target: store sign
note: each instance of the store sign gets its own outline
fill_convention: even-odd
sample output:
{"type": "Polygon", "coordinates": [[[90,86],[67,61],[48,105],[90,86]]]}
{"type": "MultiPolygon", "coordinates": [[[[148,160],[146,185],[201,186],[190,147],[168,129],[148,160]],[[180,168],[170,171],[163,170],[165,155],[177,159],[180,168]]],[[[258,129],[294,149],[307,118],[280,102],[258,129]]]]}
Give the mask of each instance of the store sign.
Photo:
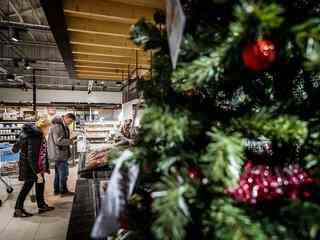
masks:
{"type": "Polygon", "coordinates": [[[167,3],[167,14],[166,21],[168,37],[170,52],[171,59],[174,70],[175,69],[177,63],[180,50],[180,48],[183,36],[183,32],[185,27],[186,22],[186,18],[179,0],[168,0],[167,3]]]}

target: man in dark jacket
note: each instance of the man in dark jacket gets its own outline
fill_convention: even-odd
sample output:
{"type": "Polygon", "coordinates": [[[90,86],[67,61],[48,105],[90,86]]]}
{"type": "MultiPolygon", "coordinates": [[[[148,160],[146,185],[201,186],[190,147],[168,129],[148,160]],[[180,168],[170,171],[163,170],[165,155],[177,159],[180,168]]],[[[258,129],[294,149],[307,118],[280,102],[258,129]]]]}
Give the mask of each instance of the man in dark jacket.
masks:
{"type": "Polygon", "coordinates": [[[75,114],[69,113],[61,117],[57,117],[52,120],[53,125],[49,132],[48,145],[48,152],[49,160],[55,163],[54,195],[62,194],[61,196],[73,195],[73,193],[69,192],[67,186],[67,180],[69,173],[68,165],[68,161],[71,156],[70,147],[74,140],[70,138],[70,132],[68,126],[73,123],[76,119],[75,114]]]}

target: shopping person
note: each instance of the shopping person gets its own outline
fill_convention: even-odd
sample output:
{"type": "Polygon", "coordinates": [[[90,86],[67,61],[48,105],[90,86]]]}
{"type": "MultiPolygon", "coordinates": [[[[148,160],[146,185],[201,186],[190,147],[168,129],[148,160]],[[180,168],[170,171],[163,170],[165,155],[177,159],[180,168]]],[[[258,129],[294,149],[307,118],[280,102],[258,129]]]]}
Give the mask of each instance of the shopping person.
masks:
{"type": "Polygon", "coordinates": [[[76,119],[75,114],[69,113],[61,117],[55,117],[52,121],[53,126],[51,128],[49,132],[48,145],[49,160],[55,163],[54,195],[61,195],[61,197],[72,195],[74,194],[68,190],[67,185],[67,179],[69,174],[68,161],[71,156],[70,145],[72,145],[74,138],[70,138],[69,125],[73,123],[76,119]]]}
{"type": "Polygon", "coordinates": [[[24,182],[23,186],[18,196],[15,207],[14,217],[30,217],[33,215],[24,210],[24,203],[26,198],[35,183],[36,185],[36,199],[40,214],[55,209],[46,204],[44,197],[45,180],[44,175],[46,173],[50,173],[47,151],[47,143],[45,138],[48,133],[50,124],[48,120],[44,119],[40,119],[35,125],[31,124],[25,124],[22,129],[22,131],[16,144],[14,144],[12,151],[16,153],[20,150],[19,169],[19,180],[24,182]]]}

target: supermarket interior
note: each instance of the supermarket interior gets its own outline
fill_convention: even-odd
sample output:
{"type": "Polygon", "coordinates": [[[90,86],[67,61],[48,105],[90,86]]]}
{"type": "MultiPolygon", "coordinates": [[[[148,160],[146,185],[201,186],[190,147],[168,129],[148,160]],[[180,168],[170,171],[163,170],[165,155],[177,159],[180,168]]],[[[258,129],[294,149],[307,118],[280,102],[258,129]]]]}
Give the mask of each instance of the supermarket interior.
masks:
{"type": "Polygon", "coordinates": [[[320,1],[307,0],[43,0],[0,0],[0,240],[193,240],[197,239],[238,240],[320,240],[320,1]]]}

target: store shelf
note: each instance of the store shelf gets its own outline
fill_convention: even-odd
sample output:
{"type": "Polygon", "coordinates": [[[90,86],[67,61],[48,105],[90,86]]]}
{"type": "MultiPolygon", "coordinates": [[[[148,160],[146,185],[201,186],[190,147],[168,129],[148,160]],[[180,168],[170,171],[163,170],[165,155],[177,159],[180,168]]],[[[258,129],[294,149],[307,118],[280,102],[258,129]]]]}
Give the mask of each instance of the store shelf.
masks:
{"type": "Polygon", "coordinates": [[[105,136],[86,136],[87,139],[104,139],[107,137],[105,136]]]}
{"type": "Polygon", "coordinates": [[[97,130],[91,129],[86,129],[87,132],[108,132],[111,130],[109,129],[95,129],[97,130]]]}
{"type": "Polygon", "coordinates": [[[30,120],[31,121],[27,120],[20,120],[22,121],[16,120],[2,120],[1,122],[0,120],[0,124],[16,123],[20,124],[27,123],[32,123],[36,121],[30,120]]]}

